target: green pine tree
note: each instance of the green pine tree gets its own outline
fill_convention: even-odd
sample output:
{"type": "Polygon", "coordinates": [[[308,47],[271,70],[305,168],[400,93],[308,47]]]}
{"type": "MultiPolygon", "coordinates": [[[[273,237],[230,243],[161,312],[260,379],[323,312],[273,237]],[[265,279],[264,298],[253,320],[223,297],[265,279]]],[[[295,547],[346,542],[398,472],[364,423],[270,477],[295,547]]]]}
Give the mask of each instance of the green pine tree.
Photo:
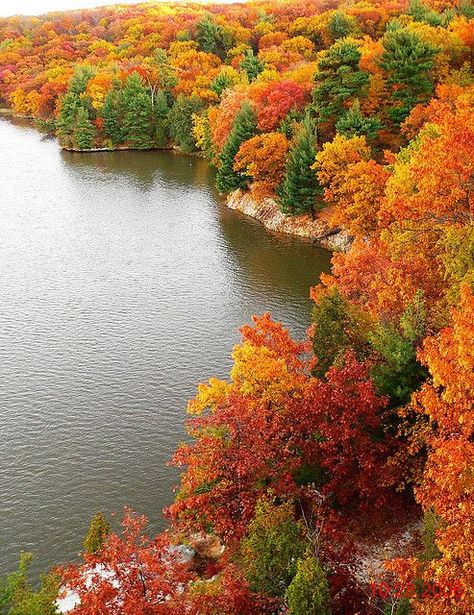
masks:
{"type": "Polygon", "coordinates": [[[152,127],[153,119],[152,107],[150,94],[138,72],[133,72],[126,80],[121,96],[121,105],[123,109],[122,126],[124,139],[132,148],[139,149],[148,149],[153,147],[153,131],[152,127]]]}
{"type": "Polygon", "coordinates": [[[62,101],[61,107],[56,125],[56,132],[60,145],[64,147],[74,147],[73,138],[76,119],[79,108],[82,106],[80,95],[73,91],[69,90],[65,95],[62,101]]]}
{"type": "Polygon", "coordinates": [[[74,128],[73,139],[74,146],[76,149],[83,150],[91,149],[94,144],[96,132],[95,128],[89,117],[88,111],[84,106],[80,106],[77,111],[74,128]]]}
{"type": "Polygon", "coordinates": [[[169,125],[170,135],[172,139],[184,153],[191,153],[196,151],[196,145],[193,133],[193,115],[199,113],[203,107],[202,101],[196,97],[187,97],[183,95],[179,95],[169,113],[169,125]]]}
{"type": "Polygon", "coordinates": [[[379,62],[382,68],[387,74],[387,84],[392,87],[391,98],[393,105],[388,112],[390,118],[396,123],[402,123],[415,105],[428,101],[433,91],[433,79],[431,73],[437,51],[433,46],[423,41],[416,33],[409,29],[401,26],[395,22],[387,31],[383,38],[383,44],[384,50],[379,62]]]}
{"type": "Polygon", "coordinates": [[[286,592],[286,596],[288,607],[288,615],[330,615],[331,611],[330,606],[330,599],[329,588],[327,578],[325,573],[318,561],[311,555],[307,555],[297,561],[297,572],[286,592]]]}
{"type": "Polygon", "coordinates": [[[357,98],[352,105],[341,117],[335,125],[337,132],[347,137],[362,136],[366,136],[369,141],[376,137],[378,132],[382,127],[381,121],[377,118],[370,118],[363,115],[360,108],[360,104],[357,98]]]}
{"type": "Polygon", "coordinates": [[[235,157],[241,145],[246,141],[255,135],[257,127],[256,118],[254,113],[249,103],[244,103],[236,117],[232,129],[219,157],[220,166],[216,178],[216,184],[219,191],[224,193],[241,188],[247,188],[250,179],[243,173],[235,171],[233,167],[235,157]]]}
{"type": "Polygon", "coordinates": [[[104,135],[110,140],[111,144],[115,147],[123,143],[123,133],[121,125],[121,87],[119,82],[115,82],[106,97],[102,111],[103,124],[104,135]]]}
{"type": "Polygon", "coordinates": [[[285,214],[294,215],[309,213],[313,216],[317,203],[317,197],[322,194],[322,189],[317,180],[315,171],[311,168],[314,164],[316,152],[316,137],[314,124],[310,117],[306,115],[295,143],[289,154],[284,178],[282,184],[278,187],[277,192],[281,209],[285,214]]]}
{"type": "Polygon", "coordinates": [[[168,117],[169,111],[166,93],[161,90],[157,92],[155,96],[153,112],[154,120],[153,126],[154,130],[153,138],[155,147],[160,148],[164,148],[168,144],[169,138],[169,122],[168,117]]]}
{"type": "Polygon", "coordinates": [[[346,110],[348,102],[365,95],[369,82],[368,73],[360,70],[359,63],[361,56],[357,43],[342,39],[333,44],[318,62],[318,68],[315,78],[316,85],[313,91],[313,99],[316,112],[320,122],[329,122],[334,125],[341,117],[346,110]]]}
{"type": "Polygon", "coordinates": [[[264,65],[258,57],[254,55],[253,49],[248,49],[239,65],[240,70],[246,72],[250,82],[254,81],[259,74],[264,70],[264,65]]]}
{"type": "Polygon", "coordinates": [[[290,503],[278,504],[264,498],[257,505],[254,519],[250,523],[247,535],[242,542],[241,551],[245,575],[253,591],[275,597],[283,597],[295,574],[297,561],[305,553],[306,545],[301,527],[294,519],[293,507],[290,503]]]}
{"type": "Polygon", "coordinates": [[[89,554],[94,554],[101,550],[104,541],[110,531],[110,525],[102,512],[96,512],[92,519],[86,536],[83,543],[84,551],[89,554]]]}
{"type": "Polygon", "coordinates": [[[234,42],[230,32],[215,22],[210,16],[207,16],[197,23],[196,30],[196,40],[200,49],[205,52],[212,53],[224,60],[227,54],[227,51],[232,47],[234,42]]]}

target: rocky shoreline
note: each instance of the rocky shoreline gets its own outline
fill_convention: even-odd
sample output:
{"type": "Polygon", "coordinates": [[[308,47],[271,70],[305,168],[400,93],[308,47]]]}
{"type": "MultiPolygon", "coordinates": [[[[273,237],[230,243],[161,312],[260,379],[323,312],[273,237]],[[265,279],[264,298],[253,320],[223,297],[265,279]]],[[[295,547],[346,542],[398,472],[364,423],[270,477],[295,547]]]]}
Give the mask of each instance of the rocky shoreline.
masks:
{"type": "Polygon", "coordinates": [[[258,200],[251,193],[238,190],[229,195],[226,206],[260,221],[269,231],[290,235],[313,242],[315,244],[334,251],[347,251],[351,244],[352,240],[348,232],[342,229],[330,227],[322,217],[317,217],[313,220],[310,215],[285,216],[280,210],[274,199],[268,197],[258,200]]]}

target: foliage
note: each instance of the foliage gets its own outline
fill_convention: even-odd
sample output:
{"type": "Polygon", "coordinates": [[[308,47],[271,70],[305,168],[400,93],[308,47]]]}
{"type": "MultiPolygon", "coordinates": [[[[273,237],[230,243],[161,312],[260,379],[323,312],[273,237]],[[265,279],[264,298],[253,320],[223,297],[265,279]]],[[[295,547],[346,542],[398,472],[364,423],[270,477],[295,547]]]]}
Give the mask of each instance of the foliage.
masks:
{"type": "Polygon", "coordinates": [[[276,597],[282,597],[292,581],[297,571],[297,562],[304,552],[305,548],[302,529],[294,520],[293,506],[289,503],[285,503],[278,505],[271,501],[263,499],[257,503],[254,517],[249,525],[247,534],[242,541],[241,548],[244,570],[251,589],[254,591],[276,597]]]}
{"type": "Polygon", "coordinates": [[[95,554],[100,551],[106,538],[110,531],[110,525],[102,512],[97,512],[93,517],[89,526],[89,528],[83,544],[85,552],[89,554],[95,554]]]}
{"type": "Polygon", "coordinates": [[[193,116],[201,111],[203,105],[198,98],[194,97],[190,98],[180,95],[169,113],[170,131],[171,136],[180,147],[183,152],[190,153],[196,150],[196,146],[193,134],[193,116]]]}
{"type": "Polygon", "coordinates": [[[14,572],[10,574],[4,579],[0,579],[0,612],[6,615],[56,615],[56,610],[55,601],[59,591],[59,580],[55,573],[45,574],[41,575],[41,583],[38,590],[31,586],[28,580],[28,573],[32,558],[31,554],[23,552],[20,555],[18,569],[14,572]]]}
{"type": "Polygon", "coordinates": [[[316,152],[316,137],[314,125],[310,118],[306,117],[296,138],[296,142],[289,152],[285,173],[282,183],[277,191],[281,208],[284,212],[292,215],[306,213],[313,215],[317,207],[317,198],[322,192],[312,167],[316,152]]]}
{"type": "Polygon", "coordinates": [[[307,555],[303,558],[300,558],[297,563],[297,572],[287,590],[286,594],[288,605],[288,615],[331,615],[329,589],[325,572],[313,555],[307,555]]]}

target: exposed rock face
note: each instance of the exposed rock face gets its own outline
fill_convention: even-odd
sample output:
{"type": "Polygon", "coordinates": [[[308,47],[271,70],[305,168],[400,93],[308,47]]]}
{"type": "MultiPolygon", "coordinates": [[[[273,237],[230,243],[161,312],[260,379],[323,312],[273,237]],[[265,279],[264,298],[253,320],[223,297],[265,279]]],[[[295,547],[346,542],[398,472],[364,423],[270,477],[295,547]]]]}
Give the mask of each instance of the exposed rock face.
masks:
{"type": "Polygon", "coordinates": [[[351,243],[351,239],[347,231],[329,228],[325,220],[317,217],[313,220],[309,215],[285,216],[280,210],[276,202],[272,198],[255,199],[252,194],[237,190],[230,195],[227,201],[227,206],[232,209],[237,210],[258,220],[268,229],[274,232],[288,234],[312,241],[328,249],[340,251],[347,251],[351,243]]]}

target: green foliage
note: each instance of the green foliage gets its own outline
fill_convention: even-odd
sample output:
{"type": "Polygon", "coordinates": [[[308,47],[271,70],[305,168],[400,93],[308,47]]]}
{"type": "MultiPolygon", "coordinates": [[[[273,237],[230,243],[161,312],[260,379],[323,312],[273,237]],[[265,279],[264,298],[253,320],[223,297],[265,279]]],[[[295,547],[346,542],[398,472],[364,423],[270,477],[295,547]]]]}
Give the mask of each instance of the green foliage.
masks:
{"type": "Polygon", "coordinates": [[[240,70],[245,71],[247,75],[250,82],[254,81],[259,74],[264,70],[264,65],[258,57],[254,55],[253,49],[246,50],[246,52],[244,57],[239,65],[240,70]]]}
{"type": "Polygon", "coordinates": [[[313,91],[313,99],[316,111],[320,121],[326,121],[337,122],[345,112],[348,101],[365,95],[369,82],[369,77],[367,73],[360,70],[359,65],[361,54],[356,43],[346,40],[340,40],[331,46],[323,56],[318,63],[318,70],[315,76],[316,86],[313,91]]]}
{"type": "Polygon", "coordinates": [[[380,395],[389,395],[391,407],[398,407],[408,402],[413,391],[417,389],[426,378],[426,371],[417,360],[417,345],[424,335],[425,329],[425,317],[424,300],[420,292],[402,316],[398,328],[391,324],[378,323],[368,335],[368,340],[376,354],[376,363],[370,373],[380,395]]]}
{"type": "Polygon", "coordinates": [[[255,135],[257,126],[255,115],[249,103],[244,103],[236,117],[232,129],[219,157],[219,168],[216,178],[216,184],[219,191],[223,193],[242,188],[246,188],[250,179],[243,173],[234,170],[234,159],[241,145],[246,141],[255,135]]]}
{"type": "Polygon", "coordinates": [[[359,28],[355,18],[341,11],[336,11],[331,17],[328,24],[328,31],[334,41],[338,40],[338,39],[347,37],[351,35],[357,35],[359,28]]]}
{"type": "Polygon", "coordinates": [[[143,82],[141,76],[136,72],[132,72],[128,77],[126,81],[121,94],[122,122],[121,121],[124,141],[130,146],[137,149],[148,149],[154,146],[153,140],[152,127],[153,110],[150,93],[143,82]]]}
{"type": "Polygon", "coordinates": [[[328,581],[325,573],[318,561],[311,555],[307,555],[297,561],[297,572],[287,590],[286,595],[288,607],[288,615],[330,615],[331,611],[330,606],[330,599],[328,581]]]}
{"type": "Polygon", "coordinates": [[[442,25],[443,19],[441,15],[435,11],[436,10],[431,9],[420,0],[410,0],[410,1],[407,13],[412,17],[414,21],[423,22],[435,27],[442,25]]]}
{"type": "Polygon", "coordinates": [[[168,116],[169,112],[167,96],[164,91],[158,91],[155,96],[153,110],[153,138],[154,146],[160,148],[164,147],[168,144],[169,136],[169,121],[168,116]]]}
{"type": "Polygon", "coordinates": [[[419,557],[420,560],[426,562],[431,561],[435,559],[439,559],[442,555],[436,543],[436,532],[440,525],[440,520],[433,510],[426,510],[424,514],[423,523],[423,528],[421,538],[423,549],[419,557]]]}
{"type": "Polygon", "coordinates": [[[306,115],[294,145],[289,153],[283,183],[278,187],[277,192],[281,209],[285,214],[295,215],[307,213],[313,215],[317,205],[317,197],[322,195],[322,189],[317,179],[315,171],[311,168],[314,163],[316,152],[316,133],[313,121],[306,115]]]}
{"type": "Polygon", "coordinates": [[[369,118],[364,116],[361,111],[358,99],[356,99],[349,110],[344,113],[335,125],[337,132],[347,137],[360,136],[365,136],[369,140],[374,139],[377,135],[378,131],[382,128],[382,124],[378,118],[369,118]]]}
{"type": "Polygon", "coordinates": [[[394,609],[392,604],[387,604],[384,610],[384,615],[409,615],[412,611],[409,600],[403,597],[396,605],[394,609]]]}
{"type": "Polygon", "coordinates": [[[110,525],[102,512],[96,512],[92,519],[86,536],[83,543],[84,551],[90,554],[94,554],[101,550],[104,541],[110,531],[110,525]]]}
{"type": "Polygon", "coordinates": [[[76,118],[79,110],[82,106],[81,100],[79,95],[72,91],[68,91],[65,95],[62,102],[61,110],[59,114],[56,126],[57,134],[60,144],[66,147],[70,147],[73,146],[73,137],[76,118]]]}
{"type": "Polygon", "coordinates": [[[205,52],[212,53],[224,60],[227,54],[227,52],[233,45],[233,39],[228,30],[217,24],[213,20],[210,16],[207,16],[200,21],[199,21],[196,27],[196,40],[200,49],[205,52]]]}
{"type": "Polygon", "coordinates": [[[40,587],[36,589],[31,586],[28,580],[28,573],[32,558],[31,554],[22,552],[20,555],[18,569],[3,579],[0,579],[0,613],[3,615],[56,615],[57,611],[55,606],[55,602],[59,591],[59,579],[55,574],[41,575],[40,587]]]}
{"type": "Polygon", "coordinates": [[[252,590],[274,597],[283,597],[297,571],[297,561],[304,554],[306,546],[300,525],[294,521],[293,507],[289,502],[278,505],[271,501],[264,499],[257,504],[255,516],[249,526],[247,536],[242,540],[241,550],[245,574],[252,590]]]}
{"type": "Polygon", "coordinates": [[[175,68],[170,64],[168,56],[164,49],[159,48],[155,50],[152,58],[153,64],[157,69],[159,78],[159,86],[165,91],[170,91],[178,84],[178,80],[175,68]]]}
{"type": "Polygon", "coordinates": [[[74,138],[74,147],[81,150],[86,150],[93,147],[95,138],[95,128],[90,120],[88,111],[82,106],[80,106],[76,114],[73,134],[74,138]]]}
{"type": "Polygon", "coordinates": [[[115,82],[106,97],[102,111],[103,125],[104,134],[111,142],[114,147],[122,143],[124,139],[121,123],[122,110],[121,107],[121,91],[119,83],[115,82]]]}
{"type": "Polygon", "coordinates": [[[427,101],[432,93],[433,89],[433,80],[430,72],[433,67],[434,58],[437,52],[435,48],[422,40],[416,33],[406,28],[401,27],[395,22],[387,31],[383,38],[383,44],[384,50],[379,61],[380,65],[387,74],[387,84],[392,87],[391,99],[395,105],[389,109],[388,115],[396,124],[404,121],[414,106],[427,101]]]}
{"type": "Polygon", "coordinates": [[[188,97],[180,95],[171,109],[168,116],[170,129],[170,134],[172,138],[184,153],[191,153],[196,151],[196,144],[193,135],[193,115],[198,113],[202,110],[203,104],[198,97],[188,97]]]}

